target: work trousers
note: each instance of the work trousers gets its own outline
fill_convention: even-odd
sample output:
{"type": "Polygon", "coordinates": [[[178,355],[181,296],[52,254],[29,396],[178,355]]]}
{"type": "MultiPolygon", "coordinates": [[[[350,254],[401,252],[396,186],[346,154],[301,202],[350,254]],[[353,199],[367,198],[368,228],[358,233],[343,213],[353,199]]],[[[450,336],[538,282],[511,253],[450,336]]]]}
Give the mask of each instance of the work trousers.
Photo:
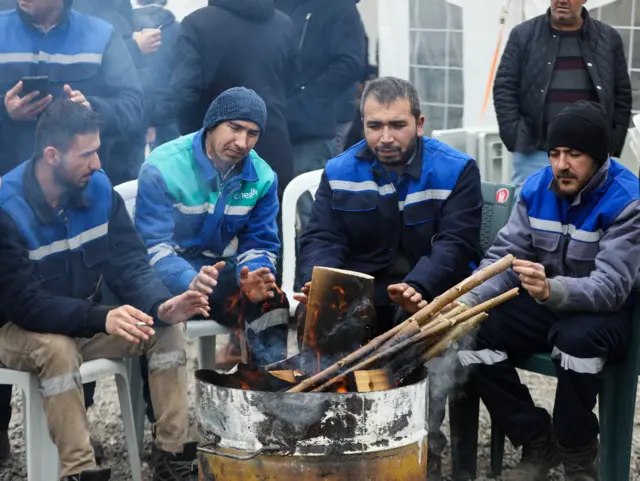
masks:
{"type": "Polygon", "coordinates": [[[119,358],[146,355],[148,361],[151,396],[157,416],[155,445],[162,451],[180,453],[187,439],[188,425],[188,410],[185,344],[182,325],[156,328],[156,334],[147,341],[135,345],[117,337],[100,334],[88,339],[76,339],[60,335],[35,333],[10,323],[0,327],[0,363],[12,369],[35,373],[39,380],[50,434],[58,450],[61,462],[61,477],[73,475],[96,466],[92,448],[79,368],[82,362],[100,358],[119,358]]]}
{"type": "Polygon", "coordinates": [[[553,312],[523,292],[518,297],[494,309],[478,331],[473,349],[458,351],[459,361],[472,370],[470,381],[486,406],[492,418],[516,446],[528,444],[550,426],[549,414],[543,409],[535,406],[528,390],[520,381],[513,364],[536,353],[550,353],[555,365],[558,380],[553,413],[553,424],[559,443],[566,448],[584,447],[599,435],[598,419],[593,411],[602,381],[602,371],[606,362],[616,362],[624,359],[628,351],[631,332],[631,310],[624,308],[617,312],[604,313],[582,312],[553,312]]]}

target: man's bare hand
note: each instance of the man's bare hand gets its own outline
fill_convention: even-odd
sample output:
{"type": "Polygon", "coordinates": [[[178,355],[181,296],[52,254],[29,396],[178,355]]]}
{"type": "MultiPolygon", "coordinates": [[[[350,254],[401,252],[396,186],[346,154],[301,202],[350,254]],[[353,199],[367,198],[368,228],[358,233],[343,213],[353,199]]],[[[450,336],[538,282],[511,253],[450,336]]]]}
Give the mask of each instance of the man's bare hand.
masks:
{"type": "Polygon", "coordinates": [[[162,43],[162,31],[159,29],[145,29],[141,31],[133,33],[133,38],[137,44],[142,54],[147,55],[154,53],[159,49],[162,43]]]}
{"type": "Polygon", "coordinates": [[[32,92],[20,98],[23,87],[23,82],[21,81],[7,92],[4,98],[4,104],[10,118],[15,121],[28,121],[35,120],[46,108],[51,102],[53,98],[50,94],[39,100],[35,100],[40,94],[39,90],[32,92]]]}
{"type": "Polygon", "coordinates": [[[173,325],[184,322],[195,316],[200,316],[208,319],[210,309],[207,295],[194,291],[188,291],[167,301],[160,305],[158,309],[158,318],[165,323],[173,325]]]}
{"type": "Polygon", "coordinates": [[[73,90],[68,84],[64,86],[64,91],[70,101],[82,104],[91,110],[91,105],[82,93],[82,92],[78,90],[73,90]]]}
{"type": "Polygon", "coordinates": [[[153,323],[153,318],[139,310],[129,305],[124,305],[108,312],[106,320],[106,330],[107,334],[120,337],[129,342],[136,344],[149,339],[149,336],[153,336],[156,332],[152,329],[153,323]]]}
{"type": "Polygon", "coordinates": [[[513,271],[518,274],[523,287],[527,290],[532,297],[543,302],[547,301],[550,295],[550,285],[543,264],[517,259],[513,262],[513,271]]]}
{"type": "Polygon", "coordinates": [[[416,289],[405,283],[401,283],[388,286],[388,294],[393,303],[400,307],[408,313],[413,314],[427,305],[427,301],[423,300],[422,296],[416,289]]]}
{"type": "Polygon", "coordinates": [[[297,293],[293,295],[294,299],[301,303],[305,305],[307,305],[308,301],[308,298],[311,286],[311,282],[307,282],[303,287],[301,293],[297,293]]]}
{"type": "Polygon", "coordinates": [[[189,285],[189,290],[196,291],[200,293],[208,295],[212,294],[214,288],[216,287],[220,272],[225,268],[226,264],[223,260],[212,266],[203,266],[198,274],[189,285]]]}
{"type": "Polygon", "coordinates": [[[274,297],[275,295],[273,291],[276,287],[275,277],[271,272],[269,268],[260,268],[250,272],[248,267],[244,266],[240,272],[240,288],[242,293],[248,298],[251,303],[258,303],[274,297]]]}

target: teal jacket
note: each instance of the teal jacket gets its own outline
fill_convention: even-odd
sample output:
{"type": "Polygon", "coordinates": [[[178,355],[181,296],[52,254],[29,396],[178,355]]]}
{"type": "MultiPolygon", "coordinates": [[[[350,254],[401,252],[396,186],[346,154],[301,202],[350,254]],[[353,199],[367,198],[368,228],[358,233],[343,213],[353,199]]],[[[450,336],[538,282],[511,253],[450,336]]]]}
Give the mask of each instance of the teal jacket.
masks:
{"type": "Polygon", "coordinates": [[[253,151],[224,178],[213,166],[203,148],[203,130],[180,138],[155,149],[142,167],[139,177],[135,217],[135,225],[148,250],[151,262],[168,288],[175,294],[185,291],[203,265],[212,265],[221,259],[236,267],[237,274],[245,265],[252,271],[266,266],[275,274],[275,266],[280,247],[277,224],[279,205],[277,194],[277,177],[268,164],[253,151]]]}

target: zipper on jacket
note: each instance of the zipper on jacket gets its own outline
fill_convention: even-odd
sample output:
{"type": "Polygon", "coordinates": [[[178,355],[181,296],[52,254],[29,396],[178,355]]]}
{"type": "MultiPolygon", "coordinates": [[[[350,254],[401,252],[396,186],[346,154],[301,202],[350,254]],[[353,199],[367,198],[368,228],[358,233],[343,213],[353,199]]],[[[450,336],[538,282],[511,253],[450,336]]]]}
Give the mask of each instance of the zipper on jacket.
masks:
{"type": "Polygon", "coordinates": [[[305,24],[302,33],[299,45],[299,50],[301,50],[304,43],[310,19],[311,19],[312,15],[312,13],[311,12],[306,15],[305,24]]]}

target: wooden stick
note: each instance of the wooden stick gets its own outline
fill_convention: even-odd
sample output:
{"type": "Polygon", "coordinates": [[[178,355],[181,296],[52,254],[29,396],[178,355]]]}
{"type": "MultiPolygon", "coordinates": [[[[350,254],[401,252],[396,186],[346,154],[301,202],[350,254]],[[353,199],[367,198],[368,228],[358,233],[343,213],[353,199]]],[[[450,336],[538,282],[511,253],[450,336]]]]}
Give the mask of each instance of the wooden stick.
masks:
{"type": "Polygon", "coordinates": [[[461,338],[473,330],[478,325],[488,317],[488,313],[482,312],[465,321],[458,325],[444,336],[441,340],[427,350],[423,358],[425,362],[426,362],[438,356],[448,349],[451,343],[461,338]]]}
{"type": "Polygon", "coordinates": [[[434,300],[410,318],[415,320],[422,326],[426,324],[431,318],[441,310],[464,294],[495,276],[509,269],[515,259],[514,255],[508,254],[508,255],[488,266],[480,270],[434,299],[434,300]]]}
{"type": "Polygon", "coordinates": [[[422,331],[430,335],[441,332],[468,320],[481,313],[492,309],[505,302],[512,299],[517,296],[519,292],[519,288],[516,287],[496,297],[470,308],[451,318],[446,318],[437,324],[435,325],[430,325],[423,329],[422,331]]]}
{"type": "MultiPolygon", "coordinates": [[[[372,352],[403,329],[413,320],[422,326],[443,308],[464,294],[491,278],[509,269],[516,258],[510,254],[478,271],[460,283],[436,298],[421,310],[399,325],[375,338],[368,343],[327,368],[290,389],[288,392],[304,392],[333,376],[346,366],[358,361],[372,352]]],[[[405,345],[405,341],[396,346],[405,345]]]]}
{"type": "Polygon", "coordinates": [[[454,317],[459,314],[463,312],[467,309],[467,306],[461,305],[454,307],[451,311],[447,312],[443,317],[449,319],[454,317]]]}
{"type": "Polygon", "coordinates": [[[417,334],[421,331],[420,327],[417,322],[412,320],[408,323],[393,337],[376,349],[373,353],[377,353],[386,350],[395,345],[403,341],[412,337],[417,334]]]}

